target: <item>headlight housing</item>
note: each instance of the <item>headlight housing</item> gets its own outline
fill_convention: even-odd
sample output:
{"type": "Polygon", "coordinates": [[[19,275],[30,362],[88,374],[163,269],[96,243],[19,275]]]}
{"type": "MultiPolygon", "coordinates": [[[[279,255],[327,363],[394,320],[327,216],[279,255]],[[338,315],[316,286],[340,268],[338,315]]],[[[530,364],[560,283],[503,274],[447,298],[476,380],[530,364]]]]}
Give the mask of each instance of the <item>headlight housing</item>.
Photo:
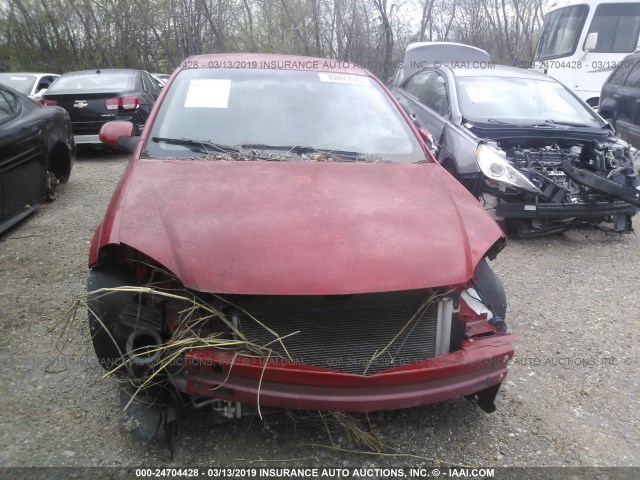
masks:
{"type": "Polygon", "coordinates": [[[503,158],[494,150],[486,145],[479,145],[476,152],[478,164],[483,174],[489,179],[500,184],[538,194],[542,193],[531,181],[511,165],[507,160],[503,158]]]}

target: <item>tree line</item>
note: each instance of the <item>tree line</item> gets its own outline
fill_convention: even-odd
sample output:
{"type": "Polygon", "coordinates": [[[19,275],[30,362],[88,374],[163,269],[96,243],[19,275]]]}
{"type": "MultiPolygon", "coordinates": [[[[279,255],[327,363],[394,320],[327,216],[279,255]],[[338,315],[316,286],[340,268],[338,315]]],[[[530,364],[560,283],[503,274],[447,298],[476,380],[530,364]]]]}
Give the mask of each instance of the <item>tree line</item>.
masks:
{"type": "Polygon", "coordinates": [[[128,67],[171,73],[187,56],[205,53],[248,52],[297,54],[336,59],[365,66],[384,80],[389,78],[408,44],[417,41],[455,41],[486,49],[496,63],[523,65],[532,59],[542,23],[542,0],[0,0],[0,71],[50,71],[56,73],[82,69],[128,67]]]}

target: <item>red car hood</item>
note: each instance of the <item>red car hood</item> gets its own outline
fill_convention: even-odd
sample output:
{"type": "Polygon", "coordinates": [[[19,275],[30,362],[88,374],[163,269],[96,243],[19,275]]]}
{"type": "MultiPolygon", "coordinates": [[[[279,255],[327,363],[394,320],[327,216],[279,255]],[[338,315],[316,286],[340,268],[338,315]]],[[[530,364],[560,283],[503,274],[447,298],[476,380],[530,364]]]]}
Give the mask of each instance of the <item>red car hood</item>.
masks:
{"type": "MultiPolygon", "coordinates": [[[[349,294],[414,289],[464,283],[471,277],[476,265],[503,233],[475,199],[437,164],[406,164],[310,162],[138,160],[131,165],[112,200],[104,222],[94,240],[93,253],[106,244],[125,244],[147,255],[174,273],[186,287],[199,291],[252,294],[349,294]]],[[[95,263],[95,253],[89,263],[95,263]]]]}

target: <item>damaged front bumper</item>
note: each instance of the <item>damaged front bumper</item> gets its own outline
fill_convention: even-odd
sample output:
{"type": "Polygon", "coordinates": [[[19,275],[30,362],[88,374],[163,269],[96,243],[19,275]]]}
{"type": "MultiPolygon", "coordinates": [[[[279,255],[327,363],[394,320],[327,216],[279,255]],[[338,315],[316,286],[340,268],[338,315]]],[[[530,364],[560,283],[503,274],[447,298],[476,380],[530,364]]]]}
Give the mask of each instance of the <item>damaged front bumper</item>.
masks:
{"type": "Polygon", "coordinates": [[[493,403],[499,387],[507,375],[507,364],[514,352],[512,345],[518,339],[510,335],[497,335],[464,341],[461,350],[386,370],[372,375],[363,375],[340,372],[278,359],[265,359],[240,356],[228,351],[212,349],[190,351],[184,358],[185,368],[170,378],[177,389],[191,395],[255,405],[284,408],[355,412],[367,412],[411,407],[439,402],[464,396],[476,396],[480,407],[490,412],[496,409],[493,403]]]}
{"type": "MultiPolygon", "coordinates": [[[[634,185],[620,183],[607,179],[585,170],[577,168],[571,165],[571,162],[567,161],[562,166],[565,173],[573,180],[584,187],[588,187],[604,194],[606,194],[640,208],[640,187],[636,181],[634,185]]],[[[635,172],[631,177],[635,177],[635,172]]]]}
{"type": "Polygon", "coordinates": [[[613,226],[608,229],[615,233],[629,233],[633,231],[632,218],[637,212],[637,208],[624,201],[598,202],[585,204],[561,203],[527,203],[523,202],[497,203],[495,207],[495,216],[500,219],[532,222],[532,229],[520,231],[517,234],[523,237],[541,235],[565,231],[569,226],[588,223],[596,225],[609,217],[613,226]]]}
{"type": "Polygon", "coordinates": [[[570,161],[565,161],[561,168],[569,179],[588,192],[586,199],[579,201],[568,201],[566,197],[568,192],[554,183],[548,183],[543,193],[537,196],[524,194],[520,195],[506,195],[490,187],[488,193],[496,198],[494,205],[496,217],[503,219],[516,219],[540,222],[530,231],[546,232],[561,231],[572,224],[585,223],[598,223],[610,217],[613,224],[613,231],[621,233],[633,231],[631,218],[640,210],[640,191],[636,186],[635,175],[628,176],[625,169],[619,169],[619,174],[612,179],[602,177],[586,170],[572,166],[570,161]]]}
{"type": "Polygon", "coordinates": [[[515,203],[498,203],[496,206],[496,215],[505,218],[516,218],[539,219],[594,218],[613,215],[634,215],[639,209],[623,201],[616,201],[614,202],[598,202],[586,204],[552,203],[527,203],[521,202],[515,203]]]}

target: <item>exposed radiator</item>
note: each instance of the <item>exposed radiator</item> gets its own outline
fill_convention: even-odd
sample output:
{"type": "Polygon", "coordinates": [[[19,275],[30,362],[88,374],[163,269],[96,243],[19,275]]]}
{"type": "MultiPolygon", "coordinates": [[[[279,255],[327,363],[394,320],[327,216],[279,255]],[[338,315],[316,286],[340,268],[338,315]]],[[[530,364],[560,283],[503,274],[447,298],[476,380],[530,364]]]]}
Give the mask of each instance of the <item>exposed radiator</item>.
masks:
{"type": "MultiPolygon", "coordinates": [[[[427,297],[400,298],[394,303],[394,298],[387,295],[385,302],[371,302],[375,305],[357,305],[318,301],[314,304],[276,309],[272,305],[267,309],[249,309],[252,315],[282,337],[300,331],[282,340],[292,359],[297,363],[317,366],[339,371],[360,374],[370,374],[448,352],[451,326],[451,299],[445,298],[433,302],[410,322],[420,305],[427,297]],[[386,348],[385,352],[372,362],[374,355],[386,348]],[[438,340],[438,325],[440,323],[440,339],[438,340]]],[[[243,312],[239,312],[237,316],[238,326],[247,339],[261,345],[269,344],[276,355],[287,359],[285,351],[273,335],[243,312]]]]}

